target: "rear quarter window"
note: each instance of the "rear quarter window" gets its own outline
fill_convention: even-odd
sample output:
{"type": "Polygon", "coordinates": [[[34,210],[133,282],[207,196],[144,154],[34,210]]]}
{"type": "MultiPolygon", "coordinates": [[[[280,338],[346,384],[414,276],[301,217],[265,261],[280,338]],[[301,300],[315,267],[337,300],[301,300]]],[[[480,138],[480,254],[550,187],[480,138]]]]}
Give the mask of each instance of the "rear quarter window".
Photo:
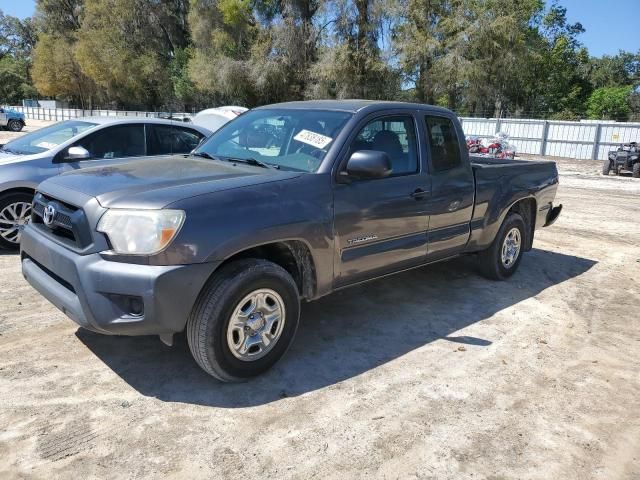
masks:
{"type": "Polygon", "coordinates": [[[461,165],[461,159],[459,142],[455,127],[452,121],[446,117],[432,116],[426,116],[425,120],[431,160],[433,169],[436,172],[446,171],[457,167],[461,165]]]}

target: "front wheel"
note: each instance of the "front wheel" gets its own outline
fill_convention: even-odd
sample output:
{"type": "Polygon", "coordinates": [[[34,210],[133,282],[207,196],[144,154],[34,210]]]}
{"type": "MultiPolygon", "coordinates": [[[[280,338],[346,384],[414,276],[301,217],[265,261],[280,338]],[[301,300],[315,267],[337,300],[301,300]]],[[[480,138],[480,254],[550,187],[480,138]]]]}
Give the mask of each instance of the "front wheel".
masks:
{"type": "Polygon", "coordinates": [[[640,178],[640,161],[638,162],[637,162],[633,165],[632,174],[633,178],[640,178]]]}
{"type": "Polygon", "coordinates": [[[495,280],[505,280],[514,274],[520,263],[524,249],[525,231],[525,224],[523,219],[518,213],[510,213],[504,221],[497,234],[492,244],[487,250],[480,252],[479,257],[479,264],[481,273],[487,278],[495,280]]]}
{"type": "Polygon", "coordinates": [[[33,195],[23,192],[7,193],[0,196],[0,247],[6,249],[13,250],[17,250],[19,246],[21,234],[23,229],[30,219],[32,206],[33,195]]]}
{"type": "Polygon", "coordinates": [[[605,176],[608,176],[610,172],[611,168],[611,161],[609,160],[605,160],[603,164],[602,170],[602,174],[605,176]]]}
{"type": "Polygon", "coordinates": [[[10,131],[15,132],[19,132],[21,131],[23,127],[23,123],[18,120],[12,120],[8,122],[7,127],[10,131]]]}
{"type": "Polygon", "coordinates": [[[215,274],[202,292],[187,323],[187,339],[192,355],[203,370],[221,381],[230,382],[241,381],[265,372],[283,356],[294,338],[299,322],[300,303],[297,286],[289,273],[277,264],[261,259],[245,259],[230,263],[215,274]]]}

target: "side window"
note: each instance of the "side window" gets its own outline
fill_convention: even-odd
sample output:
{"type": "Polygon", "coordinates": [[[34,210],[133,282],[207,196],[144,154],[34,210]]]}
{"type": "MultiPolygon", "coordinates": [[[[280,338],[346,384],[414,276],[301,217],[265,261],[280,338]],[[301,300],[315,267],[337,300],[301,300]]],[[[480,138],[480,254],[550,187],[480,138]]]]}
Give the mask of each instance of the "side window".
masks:
{"type": "Polygon", "coordinates": [[[198,146],[204,135],[197,131],[189,128],[175,126],[175,140],[173,153],[189,153],[198,146]]]}
{"type": "Polygon", "coordinates": [[[184,127],[158,124],[149,124],[147,127],[149,132],[148,143],[148,155],[181,154],[188,153],[195,148],[203,137],[198,131],[184,127]]]}
{"type": "Polygon", "coordinates": [[[448,170],[457,167],[461,165],[461,158],[458,137],[454,126],[451,120],[445,117],[433,116],[426,116],[425,118],[431,158],[434,171],[439,172],[448,170]]]}
{"type": "Polygon", "coordinates": [[[412,117],[408,115],[398,115],[374,119],[362,128],[352,143],[349,151],[349,155],[358,150],[370,150],[385,151],[391,160],[392,168],[392,175],[404,175],[418,172],[418,161],[415,124],[412,117]]]}
{"type": "Polygon", "coordinates": [[[144,126],[141,124],[131,124],[129,125],[119,125],[105,128],[94,133],[76,142],[74,146],[81,146],[90,152],[90,159],[107,159],[140,156],[145,156],[145,141],[144,126]]]}

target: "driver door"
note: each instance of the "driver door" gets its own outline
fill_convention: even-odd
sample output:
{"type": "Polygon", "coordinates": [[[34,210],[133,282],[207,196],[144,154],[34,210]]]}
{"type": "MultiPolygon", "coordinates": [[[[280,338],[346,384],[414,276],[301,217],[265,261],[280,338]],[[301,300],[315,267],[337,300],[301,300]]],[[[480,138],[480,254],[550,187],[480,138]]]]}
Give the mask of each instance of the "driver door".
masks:
{"type": "Polygon", "coordinates": [[[335,184],[334,197],[334,226],[337,257],[335,261],[336,287],[354,283],[424,262],[427,251],[427,230],[428,226],[427,203],[430,187],[429,178],[422,166],[418,145],[417,124],[413,114],[403,113],[374,118],[366,122],[350,145],[347,156],[358,150],[382,150],[390,156],[392,167],[392,175],[383,179],[365,180],[350,179],[348,183],[335,184]]]}

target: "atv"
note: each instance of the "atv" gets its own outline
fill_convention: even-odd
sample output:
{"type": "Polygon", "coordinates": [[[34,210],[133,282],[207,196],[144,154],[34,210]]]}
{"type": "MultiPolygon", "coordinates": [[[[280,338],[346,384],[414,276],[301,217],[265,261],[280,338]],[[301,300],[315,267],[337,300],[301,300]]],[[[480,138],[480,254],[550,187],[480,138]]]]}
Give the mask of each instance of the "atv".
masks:
{"type": "Polygon", "coordinates": [[[607,177],[612,170],[616,176],[625,171],[631,172],[634,178],[640,178],[640,145],[636,142],[630,142],[619,146],[616,151],[609,151],[608,155],[608,159],[604,161],[602,173],[607,177]]]}

